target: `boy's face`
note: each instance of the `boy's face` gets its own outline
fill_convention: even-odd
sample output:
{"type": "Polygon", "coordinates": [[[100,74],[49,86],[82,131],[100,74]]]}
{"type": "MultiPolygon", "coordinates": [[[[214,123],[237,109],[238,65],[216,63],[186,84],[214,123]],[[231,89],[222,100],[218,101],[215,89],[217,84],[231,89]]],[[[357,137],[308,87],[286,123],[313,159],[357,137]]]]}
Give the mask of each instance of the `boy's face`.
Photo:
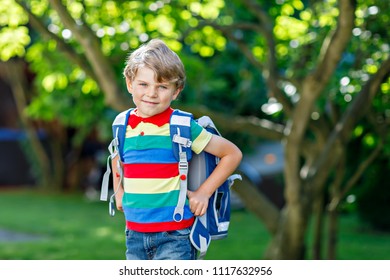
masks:
{"type": "Polygon", "coordinates": [[[176,88],[175,84],[167,82],[157,83],[154,71],[149,68],[145,67],[140,67],[133,81],[126,79],[127,89],[131,93],[133,97],[133,101],[137,108],[138,115],[143,118],[150,117],[163,112],[170,107],[171,101],[175,100],[180,92],[180,89],[176,88]]]}

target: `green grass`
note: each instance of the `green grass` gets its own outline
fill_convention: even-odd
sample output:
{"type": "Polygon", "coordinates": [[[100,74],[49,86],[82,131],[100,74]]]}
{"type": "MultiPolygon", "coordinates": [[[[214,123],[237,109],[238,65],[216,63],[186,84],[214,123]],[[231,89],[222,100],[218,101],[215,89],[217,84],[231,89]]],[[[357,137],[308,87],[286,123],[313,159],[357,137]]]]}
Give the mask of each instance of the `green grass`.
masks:
{"type": "Polygon", "coordinates": [[[19,232],[36,234],[43,237],[42,241],[26,242],[12,242],[1,244],[0,259],[123,259],[123,224],[119,214],[116,218],[109,217],[107,204],[87,201],[82,196],[61,196],[36,194],[32,192],[25,192],[21,193],[0,193],[0,203],[5,211],[0,211],[0,228],[13,230],[19,232]]]}
{"type": "MultiPolygon", "coordinates": [[[[43,237],[38,241],[8,242],[0,242],[0,259],[51,260],[79,260],[86,259],[91,260],[106,259],[123,260],[125,251],[124,228],[124,221],[122,213],[118,213],[113,218],[108,215],[108,206],[107,202],[90,201],[79,195],[53,195],[41,194],[30,191],[21,191],[17,192],[0,192],[0,199],[0,229],[4,229],[24,233],[34,234],[43,237]]],[[[228,239],[212,241],[206,259],[218,259],[222,260],[231,259],[261,259],[270,238],[262,223],[251,214],[246,211],[233,211],[228,239]]],[[[390,259],[390,235],[373,233],[362,229],[355,217],[343,217],[341,221],[341,232],[339,240],[339,259],[390,259]]]]}
{"type": "MultiPolygon", "coordinates": [[[[0,243],[0,259],[36,259],[40,260],[57,259],[124,259],[125,248],[124,229],[125,225],[123,215],[119,211],[115,217],[108,216],[108,202],[90,201],[79,195],[49,195],[23,191],[21,192],[0,192],[0,203],[4,211],[0,211],[0,229],[12,230],[17,232],[34,234],[44,238],[38,241],[0,243]]],[[[227,239],[212,242],[207,255],[207,259],[260,259],[263,249],[267,242],[268,235],[261,222],[245,211],[235,211],[232,216],[232,226],[227,239]]]]}
{"type": "Polygon", "coordinates": [[[347,260],[390,260],[390,233],[376,231],[371,229],[369,226],[361,222],[356,215],[345,214],[340,216],[338,243],[337,251],[338,259],[347,260]]]}

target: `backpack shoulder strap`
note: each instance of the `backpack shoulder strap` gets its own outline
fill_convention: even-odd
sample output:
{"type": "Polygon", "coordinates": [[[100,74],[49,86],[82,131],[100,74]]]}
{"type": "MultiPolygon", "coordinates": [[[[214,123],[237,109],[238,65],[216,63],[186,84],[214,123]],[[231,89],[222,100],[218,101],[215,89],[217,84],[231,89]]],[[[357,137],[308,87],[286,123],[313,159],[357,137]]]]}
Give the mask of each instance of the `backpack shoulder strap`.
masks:
{"type": "Polygon", "coordinates": [[[112,125],[113,137],[114,140],[117,139],[116,147],[119,154],[121,160],[123,161],[123,145],[125,137],[127,124],[128,122],[128,118],[133,110],[132,108],[127,110],[126,110],[117,115],[112,125]]]}
{"type": "Polygon", "coordinates": [[[191,121],[193,118],[193,114],[179,110],[174,110],[171,116],[170,123],[170,133],[173,145],[173,149],[176,160],[180,161],[179,154],[180,156],[180,149],[185,152],[187,157],[187,161],[190,161],[192,157],[191,144],[192,146],[191,138],[192,140],[191,133],[191,121]]]}
{"type": "Polygon", "coordinates": [[[170,125],[170,132],[172,143],[172,147],[175,158],[179,162],[178,166],[180,179],[180,190],[179,195],[178,202],[173,214],[173,220],[177,222],[181,221],[183,219],[184,207],[186,199],[187,192],[188,176],[188,169],[189,165],[188,163],[192,157],[191,143],[191,121],[193,118],[192,114],[180,110],[176,110],[171,114],[170,125]]]}
{"type": "MultiPolygon", "coordinates": [[[[129,109],[124,111],[117,115],[113,122],[112,126],[113,134],[113,138],[108,147],[109,153],[110,153],[107,159],[107,163],[106,170],[103,176],[101,190],[100,200],[107,201],[108,197],[109,179],[111,172],[110,164],[110,160],[114,159],[118,155],[122,161],[123,159],[123,144],[128,118],[132,110],[133,109],[129,109]]],[[[118,168],[119,172],[122,173],[120,168],[118,168]]],[[[119,160],[118,163],[120,165],[119,160]]]]}

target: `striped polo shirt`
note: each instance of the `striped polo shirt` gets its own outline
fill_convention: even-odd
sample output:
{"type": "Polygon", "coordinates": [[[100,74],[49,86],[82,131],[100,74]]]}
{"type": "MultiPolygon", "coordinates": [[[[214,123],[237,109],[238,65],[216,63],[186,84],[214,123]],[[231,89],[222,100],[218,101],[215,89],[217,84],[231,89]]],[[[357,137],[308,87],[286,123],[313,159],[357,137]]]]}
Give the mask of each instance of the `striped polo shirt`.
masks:
{"type": "MultiPolygon", "coordinates": [[[[183,221],[177,222],[173,220],[173,213],[178,201],[180,186],[178,163],[173,153],[169,122],[173,109],[169,108],[165,111],[149,118],[139,118],[134,112],[130,115],[126,130],[126,135],[123,154],[124,158],[124,180],[123,184],[124,188],[123,205],[127,228],[138,232],[158,232],[176,230],[186,228],[192,225],[194,218],[189,208],[187,199],[184,209],[183,221]]],[[[196,153],[200,153],[210,141],[212,135],[192,119],[191,124],[192,145],[191,149],[196,153]]]]}

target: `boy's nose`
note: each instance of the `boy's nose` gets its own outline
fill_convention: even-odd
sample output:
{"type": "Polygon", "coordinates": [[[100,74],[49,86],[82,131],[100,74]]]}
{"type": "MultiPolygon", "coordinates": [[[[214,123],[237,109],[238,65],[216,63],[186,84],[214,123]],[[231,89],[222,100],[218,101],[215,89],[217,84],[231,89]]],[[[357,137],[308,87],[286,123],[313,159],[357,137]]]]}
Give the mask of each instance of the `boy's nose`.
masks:
{"type": "Polygon", "coordinates": [[[150,97],[154,97],[158,95],[157,90],[159,90],[155,87],[150,87],[149,90],[148,90],[146,95],[150,97]]]}

